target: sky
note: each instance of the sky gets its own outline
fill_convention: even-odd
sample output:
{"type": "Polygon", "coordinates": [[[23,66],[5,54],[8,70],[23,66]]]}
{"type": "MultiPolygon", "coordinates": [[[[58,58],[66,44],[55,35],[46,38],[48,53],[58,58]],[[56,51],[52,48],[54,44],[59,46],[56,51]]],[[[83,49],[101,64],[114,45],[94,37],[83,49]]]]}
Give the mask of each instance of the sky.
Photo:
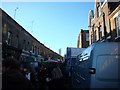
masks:
{"type": "Polygon", "coordinates": [[[79,33],[81,29],[89,30],[88,29],[88,14],[90,10],[94,10],[94,2],[2,2],[2,9],[9,15],[14,19],[26,30],[31,34],[39,41],[45,45],[45,46],[58,53],[60,48],[61,50],[62,57],[65,53],[66,55],[66,48],[69,47],[77,47],[77,42],[79,33]],[[16,13],[15,11],[16,8],[16,13]]]}

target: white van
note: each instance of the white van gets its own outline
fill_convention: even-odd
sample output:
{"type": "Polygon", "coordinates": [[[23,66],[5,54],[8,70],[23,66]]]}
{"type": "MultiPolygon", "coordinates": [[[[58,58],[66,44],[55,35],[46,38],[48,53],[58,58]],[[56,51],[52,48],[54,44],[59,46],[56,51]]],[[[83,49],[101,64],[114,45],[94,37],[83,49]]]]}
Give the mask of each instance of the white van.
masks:
{"type": "Polygon", "coordinates": [[[73,71],[72,82],[73,87],[78,88],[120,88],[120,42],[97,42],[99,43],[95,43],[90,46],[85,50],[83,52],[81,55],[78,55],[78,60],[74,67],[73,71]]]}

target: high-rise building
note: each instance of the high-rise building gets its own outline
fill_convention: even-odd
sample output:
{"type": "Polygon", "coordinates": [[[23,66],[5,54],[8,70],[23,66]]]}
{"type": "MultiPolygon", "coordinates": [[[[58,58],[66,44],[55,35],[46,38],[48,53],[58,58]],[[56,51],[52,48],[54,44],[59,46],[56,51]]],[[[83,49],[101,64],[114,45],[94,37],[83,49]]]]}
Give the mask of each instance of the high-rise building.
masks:
{"type": "Polygon", "coordinates": [[[61,55],[61,47],[59,50],[59,54],[61,55]]]}

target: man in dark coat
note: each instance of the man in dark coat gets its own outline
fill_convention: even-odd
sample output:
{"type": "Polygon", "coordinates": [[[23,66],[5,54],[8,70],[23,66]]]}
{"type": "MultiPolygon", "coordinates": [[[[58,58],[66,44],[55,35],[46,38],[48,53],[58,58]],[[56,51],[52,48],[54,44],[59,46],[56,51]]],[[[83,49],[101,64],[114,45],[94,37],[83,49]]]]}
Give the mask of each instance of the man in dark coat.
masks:
{"type": "Polygon", "coordinates": [[[34,89],[30,81],[22,75],[19,71],[19,64],[17,60],[13,60],[12,58],[8,58],[2,61],[2,90],[9,90],[13,89],[18,90],[27,90],[25,89],[33,90],[34,89]]]}

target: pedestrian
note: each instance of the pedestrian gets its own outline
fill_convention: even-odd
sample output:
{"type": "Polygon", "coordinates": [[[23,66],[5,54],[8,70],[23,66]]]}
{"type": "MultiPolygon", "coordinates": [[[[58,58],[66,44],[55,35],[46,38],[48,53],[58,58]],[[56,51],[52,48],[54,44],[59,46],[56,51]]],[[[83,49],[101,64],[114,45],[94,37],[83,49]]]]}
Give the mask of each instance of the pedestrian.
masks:
{"type": "Polygon", "coordinates": [[[39,77],[38,75],[39,79],[39,85],[41,90],[47,90],[48,86],[46,80],[46,79],[48,76],[48,74],[46,66],[42,65],[41,66],[41,71],[39,73],[39,77]]]}
{"type": "Polygon", "coordinates": [[[30,80],[30,71],[28,69],[26,76],[27,79],[30,80]]]}
{"type": "Polygon", "coordinates": [[[2,90],[9,90],[13,89],[18,90],[24,90],[25,89],[34,90],[33,86],[29,80],[20,73],[19,68],[19,63],[16,59],[10,58],[6,58],[6,59],[2,61],[2,90]]]}
{"type": "Polygon", "coordinates": [[[51,87],[52,85],[51,90],[54,89],[54,90],[63,88],[64,87],[64,83],[63,76],[61,69],[60,70],[59,66],[55,66],[52,71],[51,73],[52,75],[52,83],[51,87]]]}

